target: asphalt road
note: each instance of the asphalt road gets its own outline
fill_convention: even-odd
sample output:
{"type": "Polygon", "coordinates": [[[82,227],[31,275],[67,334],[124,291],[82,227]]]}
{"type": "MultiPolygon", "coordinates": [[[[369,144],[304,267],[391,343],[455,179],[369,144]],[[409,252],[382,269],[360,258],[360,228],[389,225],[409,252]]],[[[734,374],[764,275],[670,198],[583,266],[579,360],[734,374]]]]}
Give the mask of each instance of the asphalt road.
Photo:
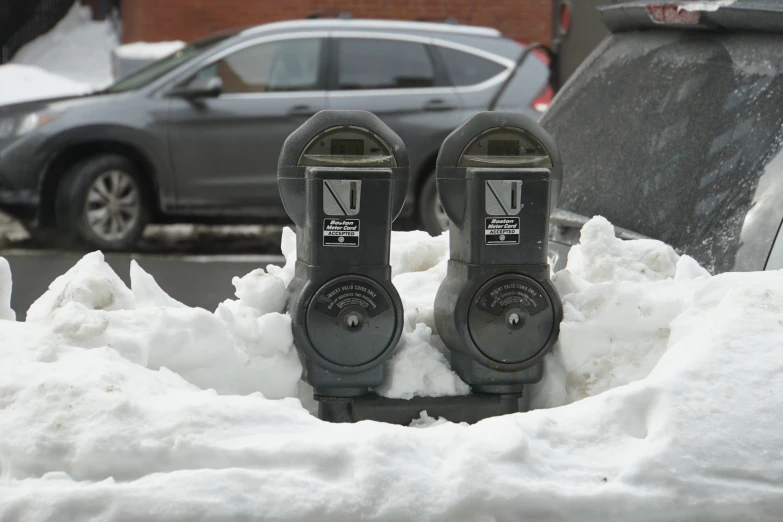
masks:
{"type": "MultiPolygon", "coordinates": [[[[199,307],[212,311],[225,299],[234,298],[234,288],[231,281],[234,276],[242,276],[257,268],[264,268],[269,264],[283,264],[283,256],[275,255],[168,255],[144,254],[106,254],[106,260],[118,275],[130,286],[129,267],[131,259],[136,259],[142,268],[153,276],[161,288],[174,298],[190,306],[199,307]]],[[[13,277],[12,308],[16,311],[18,320],[23,320],[30,305],[47,290],[50,283],[69,269],[82,257],[83,253],[45,250],[0,250],[0,255],[9,261],[13,277]]]]}

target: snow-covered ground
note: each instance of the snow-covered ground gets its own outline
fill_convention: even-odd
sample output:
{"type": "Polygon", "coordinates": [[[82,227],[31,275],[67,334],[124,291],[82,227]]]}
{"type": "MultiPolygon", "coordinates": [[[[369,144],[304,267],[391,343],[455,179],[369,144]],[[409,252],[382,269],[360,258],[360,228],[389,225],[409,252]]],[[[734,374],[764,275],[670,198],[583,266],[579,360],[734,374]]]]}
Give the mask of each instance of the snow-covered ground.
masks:
{"type": "MultiPolygon", "coordinates": [[[[282,300],[295,257],[293,232],[285,231],[282,247],[289,263],[234,279],[237,299],[224,302],[215,313],[186,307],[169,298],[138,265],[131,265],[132,287],[128,289],[95,252],[53,283],[50,289],[27,313],[27,322],[0,322],[0,520],[211,520],[554,520],[693,521],[779,520],[783,509],[783,440],[779,428],[783,399],[783,275],[779,272],[710,275],[693,261],[655,240],[620,242],[607,221],[597,218],[587,224],[565,270],[554,276],[566,309],[561,340],[545,361],[546,378],[532,390],[534,411],[490,419],[468,427],[425,415],[408,428],[365,421],[354,425],[332,425],[318,420],[302,407],[297,395],[311,408],[307,387],[298,382],[300,369],[282,300]]],[[[406,305],[405,335],[387,368],[389,376],[380,393],[399,397],[466,393],[467,388],[450,369],[432,325],[432,301],[447,260],[447,241],[417,233],[394,233],[392,248],[393,277],[406,305]]],[[[0,317],[9,318],[10,273],[0,260],[0,317]]]]}

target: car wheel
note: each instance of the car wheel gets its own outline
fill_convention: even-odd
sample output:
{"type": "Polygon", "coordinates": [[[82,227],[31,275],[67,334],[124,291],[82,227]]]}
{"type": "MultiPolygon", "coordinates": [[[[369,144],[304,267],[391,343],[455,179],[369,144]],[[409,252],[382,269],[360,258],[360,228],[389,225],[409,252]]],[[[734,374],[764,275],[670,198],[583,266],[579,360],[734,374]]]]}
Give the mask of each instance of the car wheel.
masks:
{"type": "Polygon", "coordinates": [[[432,173],[425,182],[419,194],[418,201],[419,220],[421,227],[431,235],[436,236],[447,230],[449,226],[449,219],[440,203],[437,190],[435,173],[432,173]]]}
{"type": "Polygon", "coordinates": [[[141,236],[150,216],[150,199],[144,183],[133,163],[121,155],[103,155],[90,158],[76,165],[66,174],[57,192],[55,210],[58,227],[67,234],[86,243],[91,247],[103,250],[126,250],[133,246],[141,236]]]}

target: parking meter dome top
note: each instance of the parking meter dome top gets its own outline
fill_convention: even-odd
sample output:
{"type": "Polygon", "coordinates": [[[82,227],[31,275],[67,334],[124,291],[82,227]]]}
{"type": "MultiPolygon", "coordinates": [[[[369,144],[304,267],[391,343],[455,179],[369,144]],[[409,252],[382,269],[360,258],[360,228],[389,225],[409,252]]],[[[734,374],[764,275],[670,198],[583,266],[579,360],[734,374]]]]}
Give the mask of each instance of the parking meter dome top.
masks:
{"type": "Polygon", "coordinates": [[[366,129],[358,127],[342,125],[328,129],[313,138],[302,153],[299,160],[298,166],[320,166],[331,167],[335,166],[352,167],[396,167],[396,160],[389,146],[378,136],[366,129]]]}
{"type": "Polygon", "coordinates": [[[290,135],[283,144],[278,164],[278,178],[304,178],[306,167],[317,166],[383,167],[392,169],[395,181],[407,181],[409,177],[409,162],[406,148],[400,137],[379,118],[371,112],[359,110],[324,110],[315,114],[290,135]],[[330,143],[335,140],[340,143],[330,143]]]}
{"type": "Polygon", "coordinates": [[[393,178],[392,218],[397,218],[404,204],[409,180],[409,161],[406,148],[401,138],[372,112],[359,110],[324,110],[315,114],[291,134],[284,143],[278,160],[278,182],[282,201],[289,216],[298,224],[303,218],[304,212],[303,185],[307,168],[353,168],[366,169],[381,168],[391,170],[393,178]]]}
{"type": "Polygon", "coordinates": [[[549,168],[552,190],[550,204],[553,211],[558,199],[562,182],[562,162],[558,147],[551,135],[532,119],[518,112],[480,112],[468,119],[445,139],[436,161],[438,179],[465,179],[467,168],[549,168]]]}

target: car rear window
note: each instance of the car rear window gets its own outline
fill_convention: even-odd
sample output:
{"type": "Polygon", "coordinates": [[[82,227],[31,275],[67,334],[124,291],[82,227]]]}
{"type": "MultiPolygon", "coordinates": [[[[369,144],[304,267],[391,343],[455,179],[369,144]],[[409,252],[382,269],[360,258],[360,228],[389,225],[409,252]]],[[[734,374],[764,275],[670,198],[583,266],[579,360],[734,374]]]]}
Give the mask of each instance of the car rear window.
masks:
{"type": "Polygon", "coordinates": [[[558,207],[589,216],[602,214],[616,225],[671,243],[679,252],[690,254],[713,272],[731,271],[740,242],[740,232],[762,173],[781,149],[783,113],[783,40],[778,36],[698,32],[661,31],[613,34],[588,60],[588,64],[560,95],[541,122],[557,140],[564,160],[564,184],[558,207]]]}
{"type": "Polygon", "coordinates": [[[438,46],[436,48],[441,56],[453,85],[458,86],[468,86],[480,83],[489,79],[503,71],[504,67],[497,63],[475,55],[453,49],[438,46]]]}

